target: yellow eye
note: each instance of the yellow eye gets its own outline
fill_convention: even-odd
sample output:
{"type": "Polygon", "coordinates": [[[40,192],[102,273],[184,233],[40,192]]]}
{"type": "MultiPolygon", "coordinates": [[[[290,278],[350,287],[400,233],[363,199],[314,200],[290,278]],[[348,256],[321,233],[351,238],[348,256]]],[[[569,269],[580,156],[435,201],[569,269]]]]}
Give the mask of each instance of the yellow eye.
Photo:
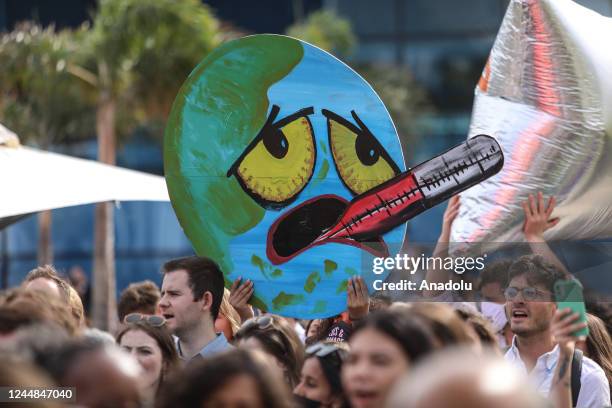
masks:
{"type": "Polygon", "coordinates": [[[342,180],[349,190],[354,194],[361,194],[386,181],[400,173],[399,168],[354,111],[350,112],[357,123],[358,127],[336,113],[323,109],[323,114],[327,117],[329,141],[335,165],[342,180]]]}
{"type": "Polygon", "coordinates": [[[312,108],[303,109],[274,123],[273,122],[279,110],[278,106],[274,105],[267,121],[260,132],[228,172],[228,176],[235,174],[243,189],[256,201],[265,208],[280,208],[292,202],[305,187],[312,176],[316,159],[316,151],[313,130],[308,115],[314,113],[312,108]]]}

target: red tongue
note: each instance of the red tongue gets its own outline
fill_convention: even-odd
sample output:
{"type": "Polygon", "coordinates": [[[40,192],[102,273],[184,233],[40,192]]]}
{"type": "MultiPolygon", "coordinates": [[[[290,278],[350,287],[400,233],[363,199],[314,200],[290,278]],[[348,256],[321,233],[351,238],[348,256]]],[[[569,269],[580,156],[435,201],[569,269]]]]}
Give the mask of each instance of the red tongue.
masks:
{"type": "Polygon", "coordinates": [[[320,243],[334,239],[369,239],[380,236],[389,230],[403,223],[408,219],[425,209],[424,205],[420,202],[423,196],[417,187],[417,183],[412,173],[405,173],[356,198],[351,202],[335,225],[314,241],[320,243]]]}

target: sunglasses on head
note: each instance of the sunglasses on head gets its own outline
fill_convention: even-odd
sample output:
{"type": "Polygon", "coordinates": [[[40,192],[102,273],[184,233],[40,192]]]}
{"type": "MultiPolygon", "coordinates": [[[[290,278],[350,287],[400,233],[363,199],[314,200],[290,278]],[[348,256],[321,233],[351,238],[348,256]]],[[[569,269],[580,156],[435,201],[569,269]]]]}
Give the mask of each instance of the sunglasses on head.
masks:
{"type": "Polygon", "coordinates": [[[160,327],[164,325],[166,321],[163,317],[155,315],[146,315],[138,313],[133,313],[126,315],[124,319],[124,323],[129,324],[137,323],[143,321],[147,324],[153,327],[160,327]]]}
{"type": "Polygon", "coordinates": [[[241,328],[241,330],[247,331],[255,327],[263,330],[268,328],[273,325],[273,317],[269,315],[262,315],[264,316],[259,316],[251,318],[244,322],[241,328]]]}
{"type": "Polygon", "coordinates": [[[342,349],[338,347],[334,344],[326,343],[318,343],[306,348],[305,352],[307,356],[314,356],[324,358],[331,355],[343,360],[346,354],[346,350],[342,349]]]}

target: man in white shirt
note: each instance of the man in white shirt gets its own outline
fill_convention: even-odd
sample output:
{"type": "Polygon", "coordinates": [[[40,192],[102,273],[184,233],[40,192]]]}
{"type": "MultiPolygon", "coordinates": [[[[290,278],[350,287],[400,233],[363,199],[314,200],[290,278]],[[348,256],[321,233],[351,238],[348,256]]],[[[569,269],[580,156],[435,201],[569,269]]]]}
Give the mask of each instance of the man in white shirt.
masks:
{"type": "MultiPolygon", "coordinates": [[[[570,355],[563,358],[558,368],[560,351],[550,327],[557,308],[553,300],[554,283],[560,279],[567,279],[567,274],[545,260],[540,256],[524,256],[511,264],[509,271],[509,284],[505,291],[507,312],[509,316],[511,328],[515,335],[511,347],[505,355],[505,359],[527,374],[537,389],[544,395],[549,395],[559,376],[569,379],[570,355]]],[[[610,405],[610,395],[608,381],[602,369],[591,359],[583,356],[580,379],[581,383],[576,406],[583,408],[589,407],[598,408],[610,405]]],[[[564,356],[569,354],[564,347],[564,356]]]]}

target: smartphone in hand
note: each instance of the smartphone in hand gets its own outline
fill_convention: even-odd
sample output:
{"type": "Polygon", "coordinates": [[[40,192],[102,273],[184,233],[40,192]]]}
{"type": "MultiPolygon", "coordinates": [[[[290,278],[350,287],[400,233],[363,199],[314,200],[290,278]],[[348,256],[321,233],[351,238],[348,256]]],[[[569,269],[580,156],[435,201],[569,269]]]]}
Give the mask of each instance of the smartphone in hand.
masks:
{"type": "MultiPolygon", "coordinates": [[[[576,322],[587,322],[586,309],[584,302],[583,292],[583,288],[580,282],[576,278],[570,279],[562,279],[555,282],[554,289],[555,300],[558,308],[560,310],[567,308],[571,309],[573,313],[578,313],[580,317],[576,322]]],[[[582,336],[586,337],[589,333],[588,327],[586,327],[573,333],[574,336],[578,337],[582,336]]]]}

